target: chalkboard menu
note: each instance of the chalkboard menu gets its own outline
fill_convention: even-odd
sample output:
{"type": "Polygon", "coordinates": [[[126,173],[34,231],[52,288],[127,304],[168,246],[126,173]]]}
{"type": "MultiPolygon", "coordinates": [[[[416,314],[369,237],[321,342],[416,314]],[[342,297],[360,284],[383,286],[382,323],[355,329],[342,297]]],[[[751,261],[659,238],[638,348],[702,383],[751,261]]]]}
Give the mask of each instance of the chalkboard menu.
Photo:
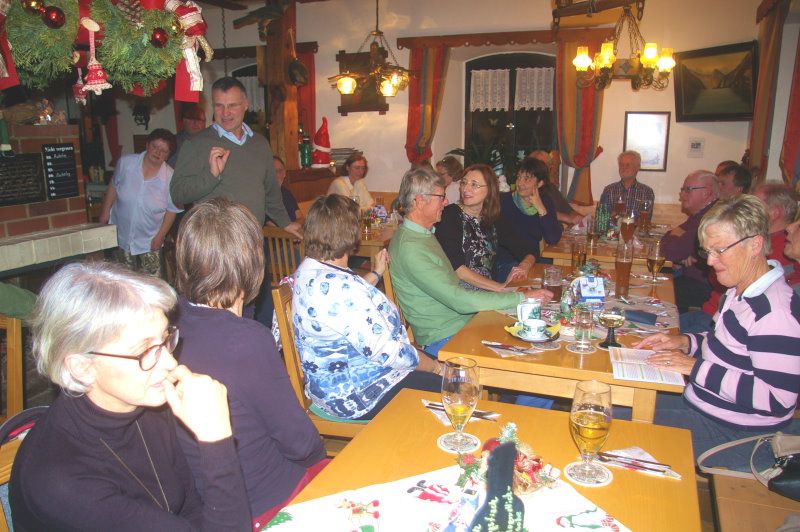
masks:
{"type": "Polygon", "coordinates": [[[75,147],[69,143],[62,144],[46,144],[42,145],[43,166],[48,198],[52,200],[62,198],[79,196],[78,179],[75,157],[75,147]]]}
{"type": "Polygon", "coordinates": [[[23,204],[43,201],[46,199],[42,167],[42,157],[38,154],[19,154],[11,157],[0,157],[0,206],[23,204]]]}

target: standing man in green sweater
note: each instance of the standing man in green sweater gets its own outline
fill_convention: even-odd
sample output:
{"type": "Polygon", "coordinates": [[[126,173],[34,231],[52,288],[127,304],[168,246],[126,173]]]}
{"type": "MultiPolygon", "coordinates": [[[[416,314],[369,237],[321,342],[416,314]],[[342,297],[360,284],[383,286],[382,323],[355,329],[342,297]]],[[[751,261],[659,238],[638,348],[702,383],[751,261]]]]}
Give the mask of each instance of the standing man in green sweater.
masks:
{"type": "Polygon", "coordinates": [[[434,226],[440,219],[443,208],[447,205],[443,179],[432,171],[425,168],[412,169],[403,176],[398,198],[399,204],[405,215],[403,223],[392,238],[389,248],[391,260],[390,274],[400,306],[412,328],[416,339],[427,353],[436,356],[440,348],[479,311],[504,309],[514,307],[525,297],[536,297],[548,302],[554,294],[546,290],[529,290],[523,293],[515,292],[500,293],[469,290],[461,287],[449,260],[433,234],[434,226]]]}
{"type": "MultiPolygon", "coordinates": [[[[275,223],[302,239],[301,225],[291,222],[283,204],[280,186],[277,182],[273,162],[273,154],[266,138],[254,132],[243,120],[248,107],[246,91],[241,82],[231,77],[222,77],[212,85],[212,99],[214,111],[214,124],[185,141],[179,154],[170,189],[172,201],[182,204],[196,202],[216,197],[225,197],[242,203],[250,209],[258,220],[263,224],[267,214],[275,223]]],[[[265,281],[256,303],[256,319],[267,326],[272,326],[272,302],[269,292],[269,282],[265,281]]]]}

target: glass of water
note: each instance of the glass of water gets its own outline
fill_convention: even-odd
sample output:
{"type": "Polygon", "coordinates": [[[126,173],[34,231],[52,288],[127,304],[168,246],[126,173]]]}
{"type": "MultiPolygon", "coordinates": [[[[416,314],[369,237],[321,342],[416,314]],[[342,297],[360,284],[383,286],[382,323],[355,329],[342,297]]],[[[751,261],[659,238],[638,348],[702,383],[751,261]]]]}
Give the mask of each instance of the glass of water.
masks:
{"type": "Polygon", "coordinates": [[[575,342],[571,343],[567,345],[567,350],[574,353],[581,354],[585,354],[595,352],[596,348],[591,344],[594,325],[592,312],[590,308],[581,306],[576,308],[576,323],[575,342]]]}

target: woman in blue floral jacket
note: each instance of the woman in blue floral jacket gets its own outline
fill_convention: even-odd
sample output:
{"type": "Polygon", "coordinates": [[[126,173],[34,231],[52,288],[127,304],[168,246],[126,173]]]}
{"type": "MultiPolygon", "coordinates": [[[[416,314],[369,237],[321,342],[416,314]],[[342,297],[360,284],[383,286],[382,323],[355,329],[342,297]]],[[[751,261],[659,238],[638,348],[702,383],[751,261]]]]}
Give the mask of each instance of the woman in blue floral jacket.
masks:
{"type": "Polygon", "coordinates": [[[305,225],[304,239],[307,256],[295,274],[292,309],[296,343],[305,373],[305,392],[315,405],[329,415],[349,419],[371,419],[402,387],[434,391],[441,390],[440,364],[420,351],[410,343],[397,309],[375,285],[380,281],[388,261],[388,253],[383,249],[375,258],[372,271],[362,278],[347,267],[349,256],[359,244],[359,207],[349,198],[333,194],[318,198],[310,210],[305,225]]]}

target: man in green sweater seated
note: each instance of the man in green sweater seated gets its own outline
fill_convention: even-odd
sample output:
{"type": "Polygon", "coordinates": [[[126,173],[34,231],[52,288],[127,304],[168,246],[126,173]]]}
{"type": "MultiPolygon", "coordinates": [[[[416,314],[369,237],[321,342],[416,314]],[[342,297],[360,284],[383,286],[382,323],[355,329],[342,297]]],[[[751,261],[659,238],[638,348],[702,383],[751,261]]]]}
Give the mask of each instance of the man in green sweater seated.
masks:
{"type": "MultiPolygon", "coordinates": [[[[270,145],[265,137],[253,131],[243,120],[248,107],[246,91],[241,82],[231,77],[222,77],[212,85],[212,99],[214,110],[214,123],[185,141],[180,150],[171,183],[170,191],[173,202],[180,204],[196,202],[217,197],[224,197],[241,203],[248,207],[259,221],[263,224],[267,215],[279,226],[302,239],[302,227],[295,222],[291,222],[283,204],[280,186],[277,182],[270,145]]],[[[268,281],[263,284],[256,303],[255,316],[264,325],[271,326],[273,310],[268,281]]]]}
{"type": "Polygon", "coordinates": [[[517,292],[498,293],[468,290],[459,286],[459,280],[433,233],[433,227],[440,219],[443,208],[447,205],[443,179],[427,168],[412,169],[404,175],[399,191],[398,202],[405,215],[404,221],[392,238],[389,248],[391,260],[390,276],[401,308],[411,326],[416,339],[427,353],[435,356],[441,347],[479,311],[503,309],[514,307],[525,297],[538,297],[548,302],[554,294],[546,290],[529,290],[523,293],[517,292]]]}

